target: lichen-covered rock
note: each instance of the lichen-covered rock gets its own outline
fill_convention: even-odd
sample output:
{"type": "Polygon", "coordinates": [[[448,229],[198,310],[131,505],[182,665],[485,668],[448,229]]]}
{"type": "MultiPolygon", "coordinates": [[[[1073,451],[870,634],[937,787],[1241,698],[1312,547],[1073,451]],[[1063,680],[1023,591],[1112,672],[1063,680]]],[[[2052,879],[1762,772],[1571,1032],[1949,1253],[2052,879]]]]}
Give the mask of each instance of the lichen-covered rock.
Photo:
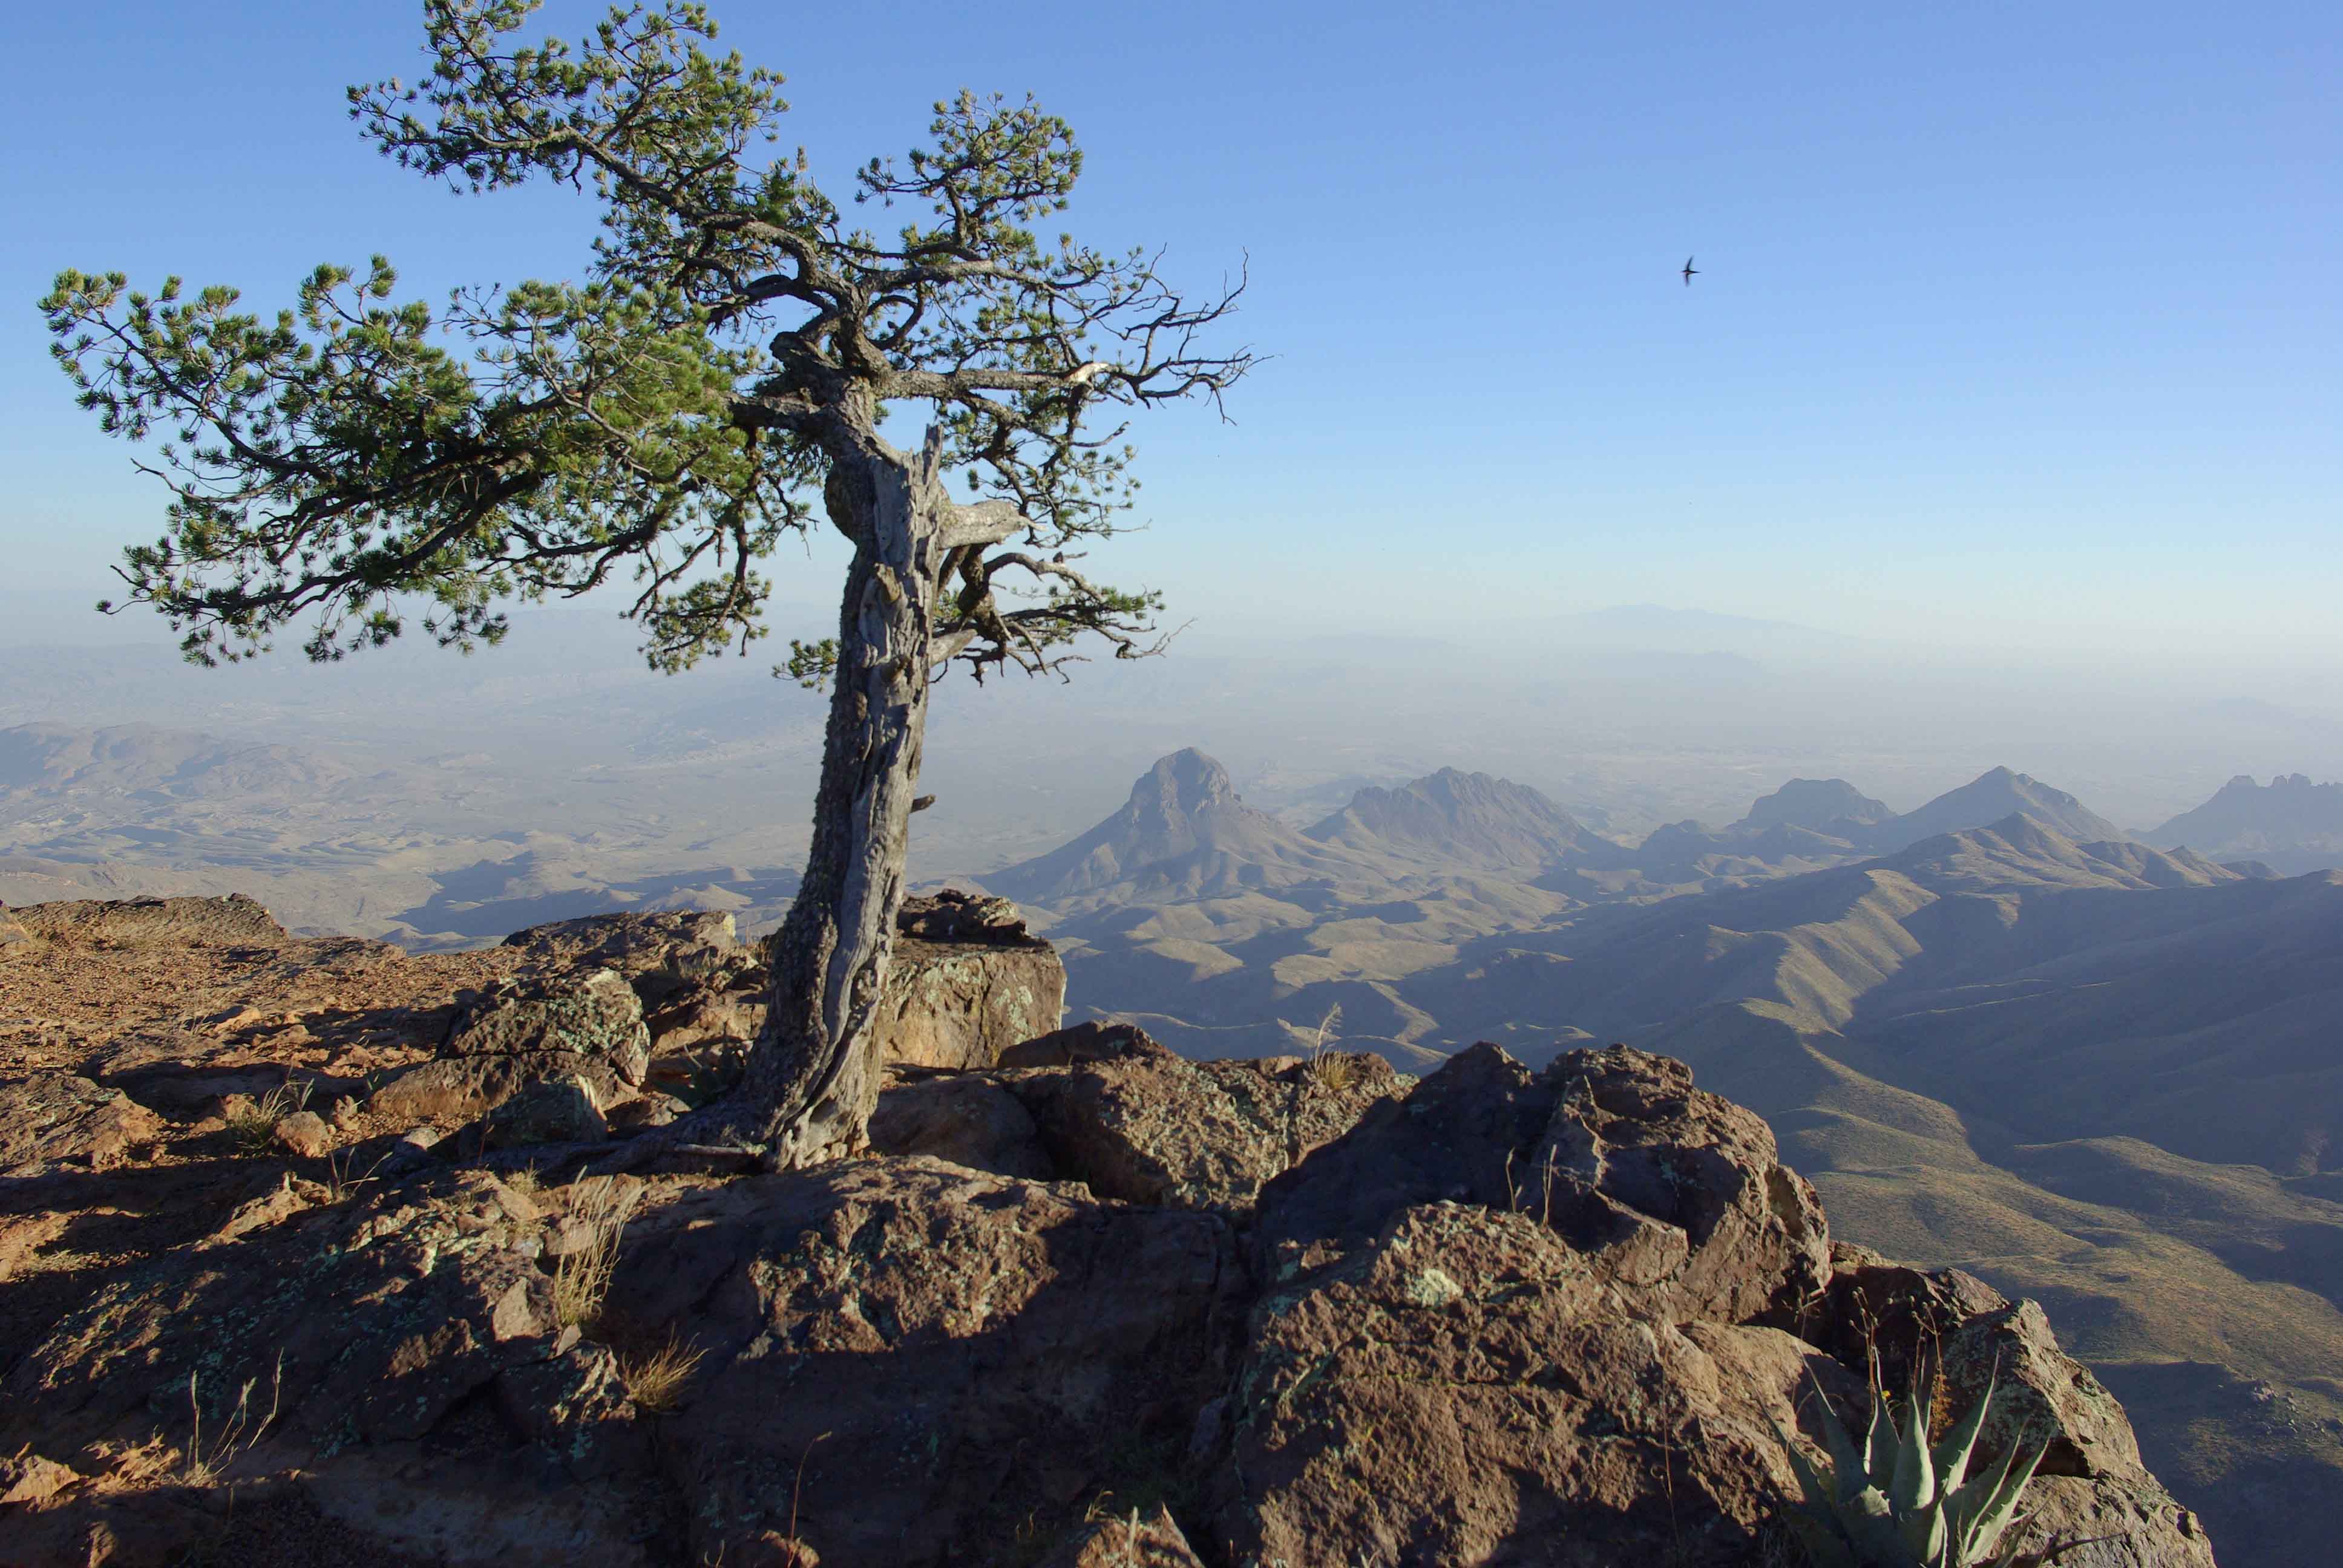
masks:
{"type": "Polygon", "coordinates": [[[1035,1122],[1016,1096],[988,1077],[953,1074],[890,1083],[881,1092],[868,1129],[871,1150],[885,1155],[920,1155],[995,1174],[1047,1181],[1058,1173],[1041,1145],[1035,1122]]]}
{"type": "Polygon", "coordinates": [[[1271,1287],[1256,1309],[1233,1400],[1235,1437],[1218,1523],[1241,1563],[1542,1563],[1581,1568],[1645,1563],[1738,1568],[1762,1558],[1769,1520],[1795,1480],[1770,1422],[1788,1424],[1810,1379],[1842,1393],[1851,1382],[1844,1368],[1781,1332],[1704,1322],[1679,1327],[1639,1314],[1593,1261],[1528,1215],[1448,1202],[1405,1209],[1334,1263],[1271,1287]]]}
{"type": "Polygon", "coordinates": [[[517,950],[529,966],[555,972],[608,967],[630,980],[663,975],[678,980],[703,979],[746,960],[732,915],[718,911],[660,910],[618,912],[542,924],[511,933],[502,946],[517,950]]]}
{"type": "Polygon", "coordinates": [[[1006,900],[980,899],[949,890],[935,897],[905,900],[877,1024],[889,1061],[910,1065],[958,1069],[991,1067],[1010,1046],[1057,1030],[1061,1020],[1065,988],[1064,969],[1051,945],[1029,934],[1006,900]]]}
{"type": "Polygon", "coordinates": [[[1551,1123],[1529,1159],[1521,1201],[1619,1281],[1675,1319],[1745,1322],[1769,1316],[1785,1326],[1824,1291],[1832,1277],[1826,1222],[1813,1186],[1778,1161],[1774,1136],[1762,1117],[1694,1086],[1691,1069],[1676,1060],[1615,1047],[1566,1051],[1540,1078],[1559,1091],[1551,1123]]]}
{"type": "Polygon", "coordinates": [[[384,1084],[366,1103],[369,1112],[389,1122],[435,1124],[446,1128],[492,1114],[515,1097],[539,1084],[580,1081],[588,1086],[598,1106],[610,1107],[628,1098],[632,1091],[604,1060],[569,1051],[531,1051],[518,1054],[443,1059],[417,1065],[384,1084]]]}
{"type": "Polygon", "coordinates": [[[949,1561],[994,1561],[1026,1521],[1071,1523],[1098,1487],[1141,1478],[1117,1474],[1115,1458],[1184,1442],[1195,1410],[1221,1388],[1244,1281],[1228,1226],[1214,1215],[1103,1204],[1070,1187],[1008,1180],[917,1158],[851,1161],[801,1174],[739,1179],[638,1214],[605,1310],[647,1334],[684,1322],[705,1352],[691,1400],[662,1423],[661,1451],[687,1496],[691,1560],[732,1562],[765,1535],[796,1533],[829,1568],[911,1568],[949,1561]]]}
{"type": "Polygon", "coordinates": [[[45,1070],[0,1081],[0,1176],[25,1176],[44,1166],[63,1164],[98,1170],[119,1163],[133,1147],[159,1137],[164,1126],[156,1115],[115,1089],[102,1087],[84,1077],[45,1070]]]}
{"type": "Polygon", "coordinates": [[[1537,1075],[1489,1044],[1455,1055],[1402,1101],[1375,1105],[1353,1128],[1262,1192],[1261,1239],[1267,1262],[1313,1244],[1354,1242],[1376,1231],[1393,1212],[1418,1203],[1454,1200],[1534,1216],[1554,1228],[1629,1292],[1638,1312],[1675,1321],[1787,1322],[1829,1282],[1827,1228],[1812,1187],[1779,1163],[1770,1131],[1755,1114],[1692,1087],[1690,1070],[1675,1060],[1623,1048],[1567,1052],[1537,1075]]]}
{"type": "Polygon", "coordinates": [[[570,1475],[587,1481],[647,1462],[650,1434],[628,1396],[615,1353],[605,1344],[580,1343],[548,1359],[508,1366],[496,1379],[495,1391],[498,1410],[521,1433],[559,1458],[570,1475]]]}
{"type": "Polygon", "coordinates": [[[537,1143],[595,1142],[609,1136],[609,1123],[591,1081],[583,1075],[572,1074],[533,1082],[498,1105],[487,1118],[487,1142],[500,1148],[537,1143]]]}
{"type": "Polygon", "coordinates": [[[492,987],[454,1021],[445,1045],[446,1053],[452,1057],[508,1056],[551,1051],[568,1052],[602,1061],[629,1085],[642,1083],[649,1063],[650,1039],[639,997],[618,971],[607,968],[548,979],[518,980],[492,987]]]}
{"type": "Polygon", "coordinates": [[[1071,1068],[1004,1072],[1001,1080],[1031,1111],[1051,1158],[1062,1175],[1085,1182],[1097,1195],[1142,1203],[1240,1210],[1250,1209],[1262,1185],[1349,1129],[1373,1106],[1395,1098],[1412,1084],[1380,1057],[1341,1054],[1317,1060],[1191,1062],[1135,1030],[1123,1030],[1071,1068]]]}
{"type": "Polygon", "coordinates": [[[258,901],[237,892],[222,897],[141,898],[123,900],[62,900],[21,907],[14,911],[17,924],[32,935],[73,944],[169,941],[184,944],[273,946],[291,941],[290,935],[258,901]]]}
{"type": "Polygon", "coordinates": [[[352,1207],[321,1208],[214,1249],[173,1253],[99,1290],[19,1359],[0,1387],[0,1452],[37,1441],[47,1452],[69,1457],[94,1442],[156,1431],[184,1443],[194,1400],[212,1431],[231,1419],[241,1390],[278,1414],[275,1433],[324,1453],[355,1442],[418,1438],[508,1366],[544,1358],[557,1329],[550,1280],[533,1261],[538,1211],[526,1198],[481,1172],[438,1178],[352,1207]]]}
{"type": "Polygon", "coordinates": [[[333,1146],[333,1134],[326,1120],[304,1109],[279,1119],[272,1131],[273,1142],[297,1158],[315,1159],[326,1155],[333,1146]]]}

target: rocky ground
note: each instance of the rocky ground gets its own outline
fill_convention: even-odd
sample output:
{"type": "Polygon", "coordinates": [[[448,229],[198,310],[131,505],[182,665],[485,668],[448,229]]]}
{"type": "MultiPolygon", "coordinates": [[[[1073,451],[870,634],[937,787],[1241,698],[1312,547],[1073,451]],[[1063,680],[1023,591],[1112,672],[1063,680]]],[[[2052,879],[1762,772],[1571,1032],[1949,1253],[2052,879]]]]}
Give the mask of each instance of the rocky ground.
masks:
{"type": "Polygon", "coordinates": [[[1571,1050],[1536,1072],[1486,1046],[1417,1082],[1371,1055],[1188,1062],[1129,1028],[1057,1029],[1063,972],[1000,905],[948,898],[913,907],[888,1010],[895,1064],[866,1156],[787,1176],[669,1169],[598,1174],[624,1138],[724,1092],[757,1024],[759,965],[719,915],[613,916],[534,929],[491,950],[421,958],[377,942],[292,939],[246,900],[53,905],[0,914],[0,1564],[537,1564],[739,1568],[925,1564],[1790,1563],[1795,1475],[1775,1423],[1821,1452],[1825,1398],[1860,1429],[1870,1350],[1899,1388],[1926,1351],[1955,1410],[1999,1382],[1980,1462],[2045,1448],[2016,1544],[2084,1568],[2212,1563],[2203,1530],[2146,1472],[2120,1406],[2058,1343],[2043,1312],[1956,1272],[1921,1273],[1831,1241],[1822,1207],[1755,1115],[1694,1087],[1682,1063],[1630,1050],[1571,1050]]]}

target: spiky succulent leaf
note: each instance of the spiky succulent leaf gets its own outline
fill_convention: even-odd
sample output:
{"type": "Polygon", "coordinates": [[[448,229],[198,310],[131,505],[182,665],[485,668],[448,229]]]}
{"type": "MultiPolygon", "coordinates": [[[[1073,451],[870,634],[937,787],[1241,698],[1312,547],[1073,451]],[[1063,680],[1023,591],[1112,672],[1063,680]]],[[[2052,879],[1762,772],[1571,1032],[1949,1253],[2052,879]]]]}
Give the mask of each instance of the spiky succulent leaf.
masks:
{"type": "Polygon", "coordinates": [[[1858,1560],[1870,1568],[1916,1568],[1916,1560],[1904,1542],[1889,1498],[1876,1488],[1866,1487],[1842,1505],[1836,1519],[1853,1544],[1858,1560]]]}
{"type": "Polygon", "coordinates": [[[1916,1400],[1906,1408],[1910,1424],[1897,1432],[1892,1483],[1886,1490],[1891,1503],[1899,1514],[1913,1514],[1928,1508],[1936,1498],[1935,1473],[1926,1439],[1926,1403],[1916,1400]]]}
{"type": "Polygon", "coordinates": [[[2046,1445],[2016,1463],[2016,1450],[2005,1461],[2001,1476],[1990,1496],[1968,1523],[1964,1547],[1968,1563],[1980,1563],[1993,1555],[2003,1533],[2016,1522],[2020,1497],[2046,1452],[2046,1445]]]}
{"type": "Polygon", "coordinates": [[[1995,1396],[1997,1375],[1997,1359],[1984,1392],[1934,1451],[1940,1491],[1948,1494],[1959,1491],[1966,1477],[1967,1468],[1995,1396]]]}
{"type": "Polygon", "coordinates": [[[1889,1398],[1879,1386],[1875,1375],[1873,1379],[1870,1419],[1866,1432],[1865,1471],[1870,1485],[1885,1493],[1893,1483],[1898,1434],[1893,1422],[1889,1398]]]}
{"type": "Polygon", "coordinates": [[[1811,1507],[1827,1513],[1834,1500],[1835,1493],[1832,1483],[1825,1481],[1797,1443],[1795,1436],[1769,1415],[1768,1418],[1799,1482],[1806,1503],[1811,1507]]]}
{"type": "Polygon", "coordinates": [[[1787,1523],[1815,1568],[1865,1568],[1835,1524],[1802,1508],[1786,1514],[1787,1523]]]}
{"type": "Polygon", "coordinates": [[[1935,1565],[1945,1557],[1949,1534],[1940,1498],[1917,1510],[1897,1510],[1898,1533],[1903,1543],[1918,1563],[1935,1565]]]}
{"type": "Polygon", "coordinates": [[[1851,1496],[1865,1484],[1865,1468],[1864,1453],[1855,1443],[1816,1381],[1815,1390],[1825,1439],[1832,1459],[1835,1493],[1843,1497],[1851,1496]]]}
{"type": "Polygon", "coordinates": [[[1934,1397],[1924,1383],[1900,1402],[1885,1392],[1875,1353],[1871,1361],[1869,1426],[1860,1450],[1816,1384],[1833,1467],[1827,1478],[1778,1421],[1771,1422],[1799,1480],[1805,1500],[1790,1516],[1816,1568],[2010,1568],[2008,1554],[1996,1552],[2001,1537],[2016,1519],[2018,1500],[2043,1456],[2040,1451],[2026,1458],[2013,1449],[1993,1474],[1969,1477],[1967,1471],[1993,1399],[1998,1367],[1983,1397],[1939,1445],[1928,1442],[1934,1397]]]}

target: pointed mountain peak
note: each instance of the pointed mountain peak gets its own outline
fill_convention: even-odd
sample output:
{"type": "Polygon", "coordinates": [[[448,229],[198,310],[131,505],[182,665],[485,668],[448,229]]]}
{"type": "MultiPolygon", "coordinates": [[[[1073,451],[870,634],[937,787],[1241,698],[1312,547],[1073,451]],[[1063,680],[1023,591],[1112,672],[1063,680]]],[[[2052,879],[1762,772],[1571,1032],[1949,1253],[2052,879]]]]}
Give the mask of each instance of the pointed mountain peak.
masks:
{"type": "Polygon", "coordinates": [[[1235,806],[1241,803],[1227,769],[1215,759],[1195,748],[1187,748],[1161,758],[1134,783],[1129,803],[1135,809],[1152,804],[1183,816],[1222,806],[1235,806]]]}
{"type": "Polygon", "coordinates": [[[2077,798],[2006,767],[1995,767],[1970,782],[1940,796],[1911,812],[1881,824],[1875,833],[1879,848],[1892,851],[1932,837],[1998,824],[2014,813],[2021,813],[2066,839],[2079,844],[2122,840],[2129,837],[2121,829],[2086,808],[2077,798]]]}

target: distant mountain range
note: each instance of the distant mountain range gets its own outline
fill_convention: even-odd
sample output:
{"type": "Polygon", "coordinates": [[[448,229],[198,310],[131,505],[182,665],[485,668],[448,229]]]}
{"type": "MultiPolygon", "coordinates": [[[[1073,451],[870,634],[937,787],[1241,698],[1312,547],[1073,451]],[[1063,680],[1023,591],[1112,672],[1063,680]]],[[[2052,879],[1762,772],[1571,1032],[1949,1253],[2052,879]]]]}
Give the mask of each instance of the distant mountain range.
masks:
{"type": "Polygon", "coordinates": [[[1538,790],[1489,776],[1446,768],[1401,787],[1360,789],[1347,806],[1305,830],[1305,838],[1364,853],[1413,855],[1434,864],[1471,866],[1493,870],[1544,869],[1604,856],[1615,847],[1571,817],[1538,790]]]}
{"type": "Polygon", "coordinates": [[[53,796],[84,792],[103,796],[145,795],[160,800],[286,794],[313,799],[347,784],[354,775],[340,764],[285,746],[232,743],[206,734],[138,724],[88,729],[49,722],[0,729],[0,791],[22,791],[53,796]]]}
{"type": "Polygon", "coordinates": [[[2259,786],[2250,775],[2233,778],[2205,804],[2174,818],[2143,837],[2150,843],[2168,847],[2186,843],[2222,859],[2247,859],[2260,861],[2284,875],[2343,866],[2343,782],[2315,783],[2304,774],[2274,777],[2268,786],[2259,786]]]}
{"type": "Polygon", "coordinates": [[[1192,1056],[1305,1050],[1321,1031],[1418,1069],[1480,1038],[1536,1061],[1572,1043],[1623,1039],[1691,1060],[1705,1083],[1768,1114],[1796,1165],[1820,1183],[1841,1232],[1898,1256],[1970,1268],[2013,1293],[2041,1297],[2130,1408],[2155,1465],[2197,1478],[2190,1501],[2238,1561],[2292,1561],[2343,1527],[2343,873],[2289,878],[2202,851],[2214,832],[2315,831],[2328,797],[2306,781],[2238,787],[2141,843],[2065,791],[2002,767],[1901,815],[1842,779],[1793,779],[1723,829],[1679,822],[1630,845],[1591,832],[1534,789],[1456,769],[1355,793],[1344,808],[1298,829],[1246,807],[1212,759],[1190,749],[1158,762],[1121,811],[1067,845],[983,880],[1027,903],[1065,954],[1076,1010],[1130,1018],[1192,1056]],[[2273,1523],[2234,1502],[2249,1479],[2321,1501],[2273,1523]]]}
{"type": "Polygon", "coordinates": [[[749,929],[777,923],[797,885],[797,874],[765,859],[724,853],[699,833],[682,845],[662,841],[643,817],[675,810],[669,799],[639,803],[611,778],[570,779],[558,794],[539,789],[514,798],[508,781],[481,778],[460,757],[357,768],[313,749],[238,742],[205,733],[141,723],[97,728],[35,722],[0,729],[0,902],[18,904],[65,899],[242,892],[258,898],[297,930],[383,937],[419,949],[492,941],[519,926],[621,907],[699,907],[730,910],[749,929]]]}

